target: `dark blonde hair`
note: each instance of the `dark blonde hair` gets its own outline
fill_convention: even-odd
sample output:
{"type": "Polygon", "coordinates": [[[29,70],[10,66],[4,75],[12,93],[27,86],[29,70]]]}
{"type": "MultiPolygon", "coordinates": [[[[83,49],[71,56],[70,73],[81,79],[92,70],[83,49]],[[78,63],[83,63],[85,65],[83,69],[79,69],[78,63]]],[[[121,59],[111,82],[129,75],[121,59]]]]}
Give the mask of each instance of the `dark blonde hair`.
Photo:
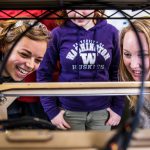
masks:
{"type": "MultiPolygon", "coordinates": [[[[61,19],[61,17],[64,18],[63,17],[66,19],[62,19],[56,21],[57,24],[59,25],[63,25],[69,18],[68,19],[68,15],[66,11],[67,10],[61,10],[63,11],[57,12],[61,19]]],[[[100,19],[105,18],[105,14],[104,16],[105,10],[95,10],[94,13],[94,18],[102,18],[100,19]]],[[[93,22],[96,23],[96,19],[93,19],[93,22]]]]}
{"type": "MultiPolygon", "coordinates": [[[[120,68],[119,66],[120,70],[120,80],[123,81],[134,81],[134,80],[131,75],[128,71],[123,61],[123,44],[124,38],[126,33],[130,31],[134,31],[132,26],[130,25],[126,27],[121,31],[120,38],[120,45],[121,53],[120,68]]],[[[146,38],[148,45],[148,49],[150,54],[150,20],[148,19],[139,19],[132,22],[132,23],[135,28],[137,32],[140,32],[144,34],[146,38]]],[[[128,96],[128,98],[130,102],[130,106],[133,108],[135,107],[137,99],[137,96],[128,96]]]]}
{"type": "MultiPolygon", "coordinates": [[[[15,42],[30,26],[34,25],[35,21],[36,20],[9,20],[5,21],[1,21],[0,24],[0,30],[1,28],[0,35],[0,42],[1,52],[5,52],[7,51],[9,46],[15,42]]],[[[25,33],[24,36],[29,38],[30,39],[37,41],[44,41],[48,42],[48,41],[51,37],[51,36],[45,25],[39,22],[38,23],[25,33]]]]}

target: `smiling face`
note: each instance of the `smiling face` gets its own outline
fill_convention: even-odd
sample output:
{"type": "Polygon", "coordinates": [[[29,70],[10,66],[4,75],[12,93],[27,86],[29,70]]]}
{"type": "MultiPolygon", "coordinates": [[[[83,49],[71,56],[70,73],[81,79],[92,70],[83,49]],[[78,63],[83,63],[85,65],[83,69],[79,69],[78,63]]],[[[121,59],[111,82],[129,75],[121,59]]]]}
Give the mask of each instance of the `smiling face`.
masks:
{"type": "MultiPolygon", "coordinates": [[[[134,32],[130,30],[125,34],[123,42],[123,61],[128,71],[131,75],[134,80],[136,81],[140,81],[141,79],[142,74],[142,70],[141,66],[142,66],[141,56],[139,43],[136,36],[134,32]]],[[[138,32],[142,45],[142,47],[144,51],[144,56],[145,74],[145,80],[148,80],[150,76],[150,56],[148,48],[148,44],[146,38],[144,34],[139,32],[139,34],[138,32]]]]}
{"type": "Polygon", "coordinates": [[[82,18],[85,16],[90,17],[94,17],[94,10],[74,10],[76,11],[67,10],[67,13],[69,18],[73,17],[74,18],[78,18],[76,19],[71,19],[72,21],[73,22],[77,25],[82,27],[86,29],[87,30],[93,27],[94,25],[93,20],[91,19],[79,19],[82,18]]]}
{"type": "Polygon", "coordinates": [[[23,80],[26,76],[34,71],[38,68],[41,61],[43,57],[47,47],[47,45],[46,41],[35,41],[30,39],[26,37],[23,37],[14,48],[6,64],[3,74],[3,76],[11,76],[15,81],[19,81],[23,80]]]}

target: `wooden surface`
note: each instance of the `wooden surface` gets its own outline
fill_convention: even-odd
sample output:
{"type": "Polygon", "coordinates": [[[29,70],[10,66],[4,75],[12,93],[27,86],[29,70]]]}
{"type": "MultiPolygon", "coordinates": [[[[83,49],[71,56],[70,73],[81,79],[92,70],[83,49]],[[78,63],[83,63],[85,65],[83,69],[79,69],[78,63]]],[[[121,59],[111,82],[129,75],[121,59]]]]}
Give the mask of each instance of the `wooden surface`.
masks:
{"type": "MultiPolygon", "coordinates": [[[[8,149],[15,150],[21,150],[19,149],[28,150],[56,150],[54,149],[61,150],[99,150],[103,148],[111,137],[115,134],[116,131],[112,131],[108,132],[104,131],[100,132],[96,131],[57,131],[37,130],[20,130],[16,130],[14,131],[0,132],[0,150],[10,150],[8,149]]],[[[150,130],[139,130],[138,132],[134,134],[134,138],[131,142],[130,146],[127,150],[146,150],[150,149],[150,135],[150,130]]]]}
{"type": "MultiPolygon", "coordinates": [[[[0,89],[2,95],[9,96],[56,96],[95,96],[114,95],[139,95],[141,83],[139,82],[69,82],[71,83],[65,82],[57,82],[55,83],[5,83],[1,84],[0,89]]],[[[145,86],[144,84],[145,89],[143,94],[150,94],[150,82],[145,82],[145,86]]]]}
{"type": "MultiPolygon", "coordinates": [[[[0,90],[1,94],[0,96],[4,96],[9,97],[10,100],[0,105],[0,119],[6,119],[7,117],[7,109],[10,104],[16,99],[16,96],[96,96],[115,95],[139,95],[140,91],[141,82],[60,82],[53,83],[55,82],[51,83],[4,83],[0,85],[0,90]]],[[[150,94],[150,82],[145,82],[144,87],[146,88],[145,89],[143,94],[150,94]]]]}
{"type": "MultiPolygon", "coordinates": [[[[141,82],[59,82],[43,83],[39,83],[35,82],[37,83],[4,83],[0,85],[0,91],[12,90],[15,89],[83,89],[100,88],[132,88],[139,88],[141,86],[141,82]]],[[[150,86],[150,82],[148,81],[146,82],[145,82],[144,86],[149,88],[150,86]]]]}
{"type": "Polygon", "coordinates": [[[13,101],[17,98],[15,97],[5,97],[5,100],[0,102],[0,120],[7,119],[8,118],[7,109],[11,104],[12,102],[13,104],[13,101]]]}
{"type": "MultiPolygon", "coordinates": [[[[18,131],[13,133],[11,132],[7,132],[7,134],[3,132],[0,133],[0,149],[3,150],[7,149],[8,150],[16,150],[20,149],[24,150],[28,149],[29,150],[48,150],[56,150],[54,149],[61,150],[99,150],[104,147],[108,140],[112,137],[114,133],[113,131],[109,132],[97,132],[93,131],[87,132],[67,132],[56,132],[46,131],[46,133],[42,133],[41,129],[38,131],[31,131],[33,132],[28,131],[18,132],[18,131]]],[[[127,83],[121,82],[107,82],[101,83],[97,82],[93,83],[89,83],[83,82],[85,83],[10,83],[3,84],[0,86],[0,90],[5,92],[12,91],[10,92],[18,91],[27,89],[31,92],[34,92],[33,91],[37,93],[42,89],[46,92],[48,91],[44,89],[61,89],[68,92],[69,89],[75,90],[79,90],[83,89],[90,93],[91,95],[91,89],[95,90],[95,91],[99,89],[104,90],[104,91],[110,88],[115,92],[117,88],[118,89],[125,91],[125,88],[127,88],[126,91],[127,92],[132,89],[137,90],[136,88],[139,88],[141,84],[140,82],[125,82],[127,83]]],[[[127,150],[149,150],[150,148],[150,131],[148,130],[143,130],[134,134],[133,139],[130,144],[130,146],[127,150]]],[[[144,87],[149,88],[150,87],[150,83],[146,82],[144,87]]]]}
{"type": "Polygon", "coordinates": [[[12,132],[11,134],[7,133],[0,133],[0,149],[4,148],[8,149],[9,148],[20,149],[25,148],[29,150],[30,148],[33,149],[37,149],[37,148],[42,150],[47,149],[67,149],[74,148],[79,149],[84,148],[92,148],[103,147],[111,136],[113,135],[113,132],[104,132],[104,131],[99,133],[95,131],[91,132],[79,131],[60,131],[56,132],[47,131],[47,134],[44,130],[43,134],[42,131],[38,130],[40,131],[35,131],[29,132],[31,131],[22,131],[19,135],[19,132],[14,133],[14,135],[18,136],[18,141],[16,140],[10,140],[10,136],[13,137],[12,132]],[[28,140],[23,142],[19,140],[21,136],[22,135],[27,137],[27,139],[31,137],[32,137],[33,140],[35,138],[31,135],[34,133],[32,132],[37,132],[38,133],[33,135],[37,135],[36,138],[41,136],[42,134],[46,136],[44,137],[48,137],[47,140],[28,141],[28,140]]]}

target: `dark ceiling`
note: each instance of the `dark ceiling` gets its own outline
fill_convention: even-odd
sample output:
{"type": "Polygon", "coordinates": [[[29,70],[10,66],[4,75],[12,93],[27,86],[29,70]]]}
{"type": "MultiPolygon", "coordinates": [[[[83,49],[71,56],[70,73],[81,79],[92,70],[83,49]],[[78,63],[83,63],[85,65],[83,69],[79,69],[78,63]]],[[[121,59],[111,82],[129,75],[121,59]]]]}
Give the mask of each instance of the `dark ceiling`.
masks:
{"type": "Polygon", "coordinates": [[[101,9],[130,9],[134,10],[139,9],[150,9],[150,0],[0,0],[0,9],[39,9],[54,9],[52,10],[61,9],[66,9],[70,8],[75,9],[90,9],[94,8],[101,9]]]}

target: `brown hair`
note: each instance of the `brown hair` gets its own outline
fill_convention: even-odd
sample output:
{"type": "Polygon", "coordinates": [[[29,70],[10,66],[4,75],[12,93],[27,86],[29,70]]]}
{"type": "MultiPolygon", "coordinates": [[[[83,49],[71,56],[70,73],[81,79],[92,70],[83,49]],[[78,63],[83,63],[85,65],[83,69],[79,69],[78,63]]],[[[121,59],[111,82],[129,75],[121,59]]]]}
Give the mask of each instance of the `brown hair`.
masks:
{"type": "MultiPolygon", "coordinates": [[[[121,53],[120,68],[119,66],[120,70],[120,80],[123,81],[134,81],[131,75],[126,68],[126,67],[123,61],[123,43],[125,35],[128,31],[134,31],[132,26],[130,25],[126,27],[121,31],[120,38],[120,45],[121,53]]],[[[132,23],[138,33],[139,32],[144,33],[145,36],[148,44],[148,49],[150,54],[150,20],[148,19],[139,19],[132,22],[132,23]]],[[[128,98],[130,102],[130,106],[133,108],[135,107],[137,99],[137,96],[128,96],[128,98]]]]}
{"type": "MultiPolygon", "coordinates": [[[[68,19],[68,15],[66,11],[67,10],[63,10],[59,12],[57,12],[60,18],[63,17],[66,19],[61,19],[56,21],[57,24],[59,25],[63,25],[69,18],[68,19]]],[[[105,10],[95,10],[94,13],[94,18],[105,18],[105,14],[104,16],[105,10]]],[[[96,19],[93,19],[93,21],[96,25],[96,19]]]]}
{"type": "MultiPolygon", "coordinates": [[[[1,31],[0,34],[0,42],[1,52],[5,52],[7,51],[9,46],[17,40],[22,33],[23,33],[31,26],[35,23],[35,20],[9,20],[5,21],[1,21],[0,24],[1,31]]],[[[37,41],[44,41],[48,42],[48,41],[50,38],[51,37],[48,30],[47,29],[45,25],[39,22],[29,30],[26,32],[24,36],[28,37],[30,39],[37,41]]]]}

